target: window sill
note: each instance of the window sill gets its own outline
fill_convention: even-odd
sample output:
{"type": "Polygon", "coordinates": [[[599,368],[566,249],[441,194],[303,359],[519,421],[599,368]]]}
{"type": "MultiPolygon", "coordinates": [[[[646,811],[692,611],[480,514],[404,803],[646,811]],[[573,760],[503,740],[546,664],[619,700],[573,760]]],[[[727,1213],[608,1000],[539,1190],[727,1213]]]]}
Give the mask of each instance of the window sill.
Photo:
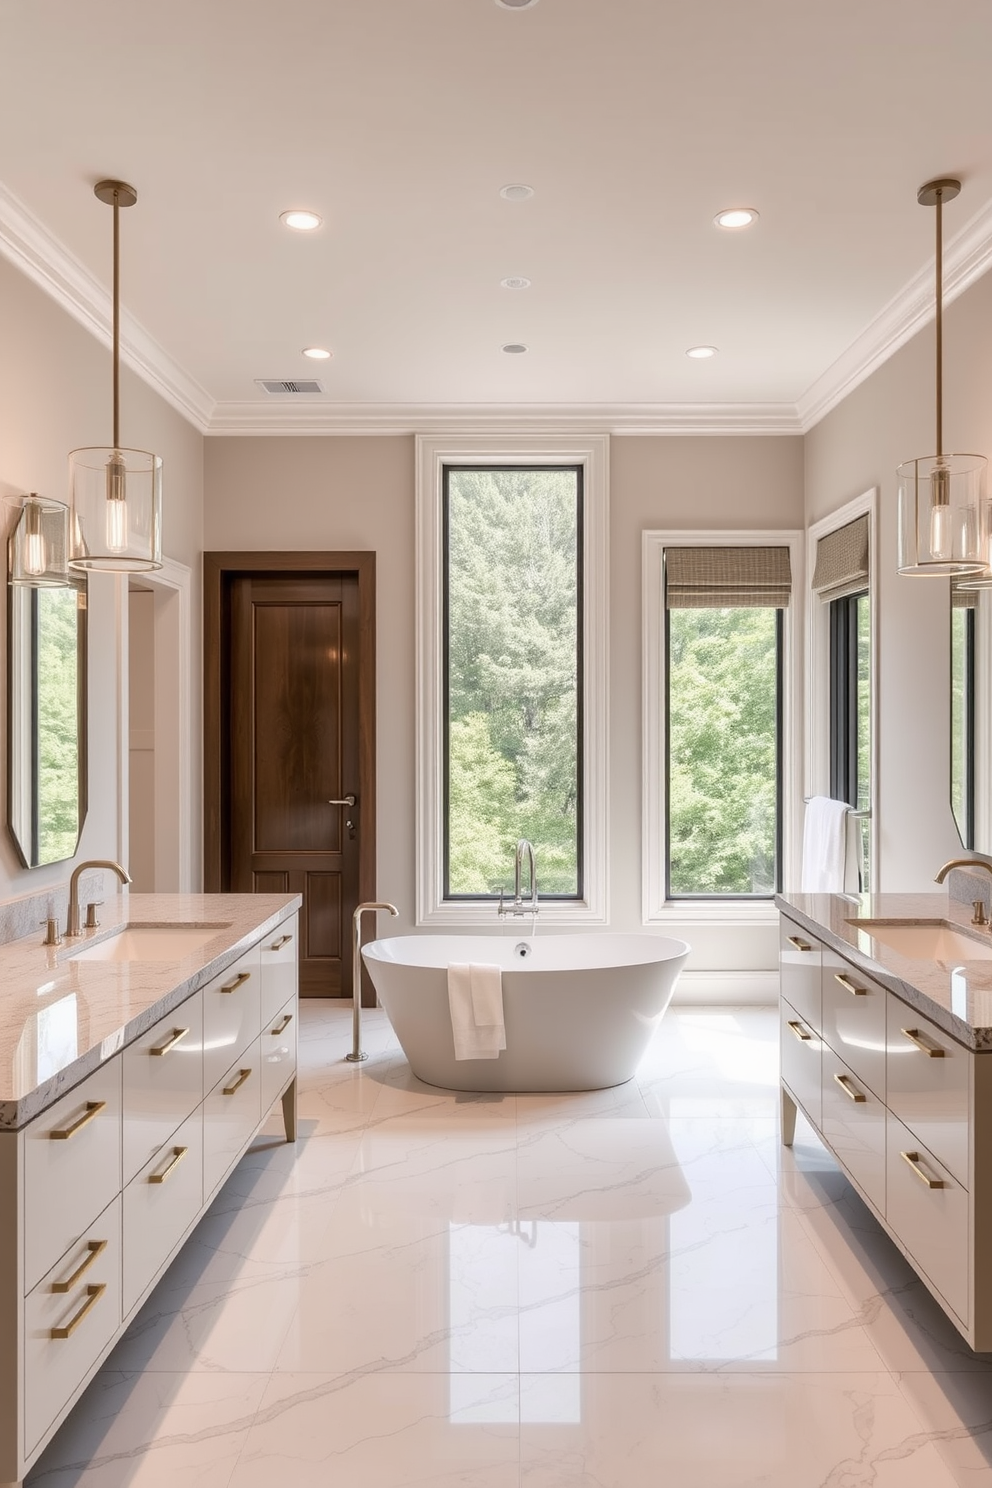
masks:
{"type": "MultiPolygon", "coordinates": [[[[512,932],[515,928],[523,935],[530,935],[533,921],[530,915],[498,917],[496,903],[490,905],[451,903],[440,905],[418,916],[417,928],[440,926],[479,929],[491,932],[512,932]]],[[[549,904],[540,906],[537,922],[538,929],[545,926],[605,926],[607,921],[587,904],[577,903],[573,905],[549,904]]]]}
{"type": "Polygon", "coordinates": [[[778,923],[778,912],[773,899],[759,903],[727,903],[688,901],[668,901],[654,913],[644,917],[642,923],[655,926],[668,925],[695,924],[738,926],[745,925],[773,925],[778,923]]]}

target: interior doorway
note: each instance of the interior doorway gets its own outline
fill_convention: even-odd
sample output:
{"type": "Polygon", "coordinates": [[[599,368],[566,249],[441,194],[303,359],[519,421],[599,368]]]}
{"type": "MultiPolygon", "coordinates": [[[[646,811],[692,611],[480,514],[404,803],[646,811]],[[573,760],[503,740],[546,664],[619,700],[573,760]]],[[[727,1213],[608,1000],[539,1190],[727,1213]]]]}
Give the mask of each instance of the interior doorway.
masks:
{"type": "Polygon", "coordinates": [[[190,810],[190,569],[166,559],[161,570],[130,577],[127,584],[127,839],[122,860],[127,863],[136,892],[190,892],[192,885],[190,810]]]}
{"type": "Polygon", "coordinates": [[[300,932],[300,991],[303,996],[350,997],[352,990],[352,918],[356,905],[375,891],[374,608],[374,553],[229,553],[204,556],[205,780],[204,878],[207,891],[300,893],[303,899],[300,932]]]}

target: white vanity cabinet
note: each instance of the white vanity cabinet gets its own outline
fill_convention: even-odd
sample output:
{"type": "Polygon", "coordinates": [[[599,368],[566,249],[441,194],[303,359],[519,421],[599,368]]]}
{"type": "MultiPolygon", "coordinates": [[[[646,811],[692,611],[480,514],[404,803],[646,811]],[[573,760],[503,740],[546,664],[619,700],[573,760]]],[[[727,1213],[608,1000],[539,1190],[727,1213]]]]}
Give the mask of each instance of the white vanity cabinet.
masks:
{"type": "Polygon", "coordinates": [[[992,1150],[992,1051],[973,1051],[826,943],[782,914],[781,1025],[782,1140],[791,1146],[797,1107],[801,1109],[887,1232],[906,1256],[974,1350],[992,1351],[992,1282],[985,1263],[992,1238],[992,1180],[985,1148],[992,1150]],[[813,966],[820,979],[815,993],[813,966]]]}
{"type": "Polygon", "coordinates": [[[204,985],[183,998],[162,997],[168,1010],[136,1037],[103,1042],[99,1066],[18,1130],[0,1130],[0,1445],[0,1485],[18,1484],[202,1215],[278,1099],[282,1101],[287,1140],[296,1139],[297,916],[290,913],[204,985]]]}

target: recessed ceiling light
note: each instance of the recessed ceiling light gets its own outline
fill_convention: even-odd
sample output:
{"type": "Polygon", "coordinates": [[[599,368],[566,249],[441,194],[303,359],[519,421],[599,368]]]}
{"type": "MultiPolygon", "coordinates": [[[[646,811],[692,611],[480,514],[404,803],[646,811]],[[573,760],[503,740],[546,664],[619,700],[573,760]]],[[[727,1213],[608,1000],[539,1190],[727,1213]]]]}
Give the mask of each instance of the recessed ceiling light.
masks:
{"type": "Polygon", "coordinates": [[[517,10],[531,7],[536,4],[539,0],[495,0],[495,3],[502,8],[517,10]]]}
{"type": "Polygon", "coordinates": [[[687,349],[686,354],[689,358],[696,359],[707,359],[715,355],[718,349],[714,346],[710,345],[701,345],[687,349]]]}
{"type": "Polygon", "coordinates": [[[315,347],[303,348],[303,355],[314,360],[325,360],[331,358],[332,352],[323,348],[315,347]]]}
{"type": "Polygon", "coordinates": [[[508,289],[515,290],[525,289],[531,286],[531,282],[529,278],[518,276],[511,276],[501,280],[501,286],[508,289]]]}
{"type": "Polygon", "coordinates": [[[309,210],[293,209],[280,214],[280,221],[289,228],[299,231],[310,231],[319,227],[322,222],[321,216],[309,210]]]}
{"type": "Polygon", "coordinates": [[[526,345],[518,343],[509,343],[502,346],[502,351],[507,354],[522,354],[527,352],[528,348],[526,345]]]}
{"type": "Polygon", "coordinates": [[[528,199],[534,195],[534,188],[528,185],[520,183],[504,185],[499,193],[502,198],[511,201],[516,201],[528,199]]]}
{"type": "Polygon", "coordinates": [[[759,214],[755,209],[747,207],[726,209],[718,213],[714,219],[715,225],[721,228],[731,230],[737,230],[748,227],[758,220],[759,214]]]}

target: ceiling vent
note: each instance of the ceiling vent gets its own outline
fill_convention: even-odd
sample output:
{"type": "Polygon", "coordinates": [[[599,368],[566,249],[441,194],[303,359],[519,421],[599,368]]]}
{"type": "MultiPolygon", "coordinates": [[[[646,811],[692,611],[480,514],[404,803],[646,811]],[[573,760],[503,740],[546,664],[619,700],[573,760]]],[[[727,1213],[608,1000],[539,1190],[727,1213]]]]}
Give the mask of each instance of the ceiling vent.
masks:
{"type": "Polygon", "coordinates": [[[273,395],[306,395],[321,394],[325,391],[321,381],[314,379],[290,380],[256,379],[256,385],[267,393],[273,395]]]}

